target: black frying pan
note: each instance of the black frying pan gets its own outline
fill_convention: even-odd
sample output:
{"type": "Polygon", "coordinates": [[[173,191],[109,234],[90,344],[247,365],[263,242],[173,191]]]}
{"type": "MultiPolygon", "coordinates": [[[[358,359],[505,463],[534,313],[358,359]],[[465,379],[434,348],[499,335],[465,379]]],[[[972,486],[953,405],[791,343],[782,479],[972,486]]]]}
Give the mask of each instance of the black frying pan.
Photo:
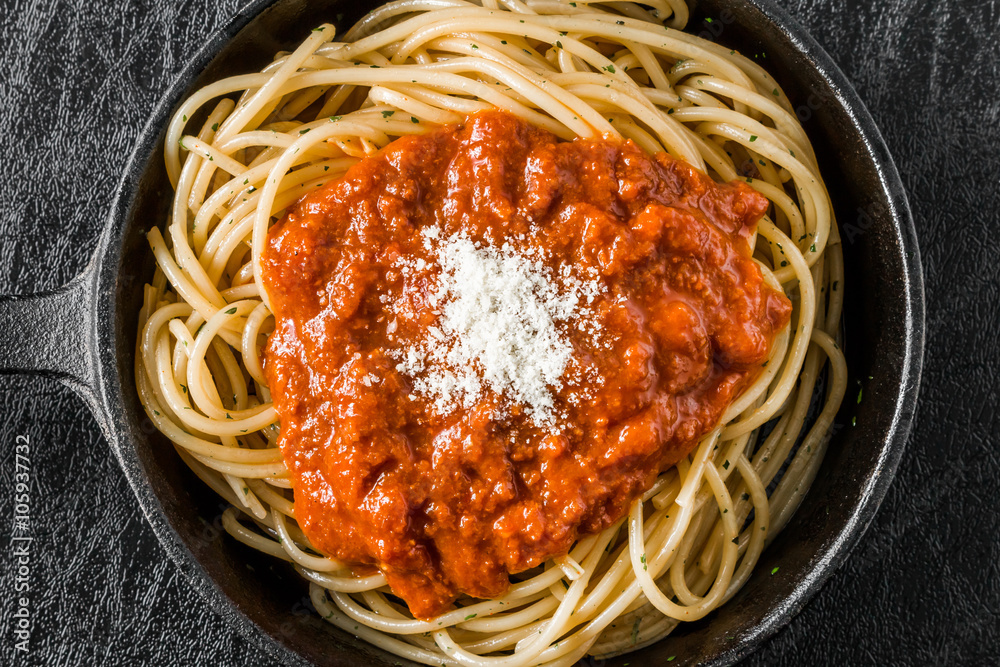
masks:
{"type": "MultiPolygon", "coordinates": [[[[913,417],[921,367],[924,330],[923,284],[915,235],[902,184],[877,128],[853,89],[826,53],[773,0],[698,0],[688,29],[760,58],[788,94],[816,148],[842,230],[846,268],[845,346],[854,390],[863,385],[865,399],[858,405],[851,390],[836,422],[833,440],[817,479],[795,517],[765,553],[745,588],[729,603],[700,622],[685,625],[662,642],[607,664],[659,664],[676,655],[674,663],[730,664],[752,651],[760,642],[788,622],[842,562],[870,522],[892,479],[913,417]],[[779,565],[780,576],[769,575],[779,565]]],[[[90,406],[114,450],[151,525],[171,557],[211,604],[245,634],[287,664],[390,665],[397,659],[337,629],[310,612],[306,585],[289,567],[229,539],[221,529],[222,501],[191,474],[168,442],[145,417],[137,398],[133,375],[137,319],[144,283],[152,277],[153,263],[144,232],[165,219],[171,194],[162,159],[163,130],[173,108],[193,89],[220,77],[259,70],[277,51],[295,46],[322,20],[348,25],[379,3],[334,0],[257,0],[210,38],[168,89],[139,138],[94,259],[80,277],[62,289],[36,296],[0,298],[0,371],[53,374],[75,389],[90,406]]]]}

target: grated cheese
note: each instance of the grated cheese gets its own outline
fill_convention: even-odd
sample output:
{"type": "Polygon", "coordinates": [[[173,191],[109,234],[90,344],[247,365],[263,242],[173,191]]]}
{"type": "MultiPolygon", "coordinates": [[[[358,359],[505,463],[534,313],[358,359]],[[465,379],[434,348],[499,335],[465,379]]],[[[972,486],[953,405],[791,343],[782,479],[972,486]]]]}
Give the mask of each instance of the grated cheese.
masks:
{"type": "MultiPolygon", "coordinates": [[[[428,327],[426,337],[416,345],[394,352],[398,370],[412,378],[413,393],[428,399],[440,414],[449,414],[459,407],[471,408],[490,391],[521,407],[538,427],[555,428],[557,419],[552,391],[562,389],[562,377],[575,351],[562,325],[574,319],[579,330],[594,336],[600,332],[596,322],[585,316],[586,305],[591,304],[602,289],[595,275],[584,281],[571,275],[568,265],[559,274],[561,290],[540,256],[529,257],[506,243],[500,248],[483,246],[460,234],[443,239],[437,227],[424,230],[424,246],[436,257],[439,270],[436,287],[427,297],[438,318],[435,326],[428,327]]],[[[424,269],[424,260],[420,259],[403,269],[424,269]]],[[[390,333],[397,328],[393,319],[390,333]]]]}

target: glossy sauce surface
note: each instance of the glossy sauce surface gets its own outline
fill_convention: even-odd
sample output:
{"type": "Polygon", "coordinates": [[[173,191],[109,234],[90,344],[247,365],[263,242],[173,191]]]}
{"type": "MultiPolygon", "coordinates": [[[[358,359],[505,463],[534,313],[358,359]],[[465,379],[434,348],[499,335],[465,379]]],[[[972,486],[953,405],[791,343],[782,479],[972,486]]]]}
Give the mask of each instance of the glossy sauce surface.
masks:
{"type": "Polygon", "coordinates": [[[296,517],[315,548],[348,562],[376,565],[416,616],[427,619],[445,610],[460,592],[481,598],[503,595],[510,577],[567,551],[579,535],[600,531],[624,515],[632,501],[715,427],[725,409],[759,373],[777,333],[788,324],[791,307],[786,297],[764,285],[747,243],[768,202],[744,183],[719,185],[697,170],[664,154],[651,157],[630,143],[600,139],[564,142],[505,113],[483,111],[461,125],[398,140],[298,204],[271,230],[264,256],[264,279],[277,323],[266,349],[266,370],[281,425],[280,445],[293,479],[296,517]],[[573,352],[562,380],[549,387],[557,421],[544,427],[510,397],[487,390],[473,404],[443,411],[413,389],[415,378],[399,360],[407,347],[424,344],[443,315],[431,296],[441,278],[441,259],[425,233],[431,226],[447,237],[472,239],[482,248],[506,247],[551,269],[546,275],[558,291],[568,289],[564,276],[579,276],[600,291],[578,311],[589,327],[560,322],[559,334],[573,352]]]}

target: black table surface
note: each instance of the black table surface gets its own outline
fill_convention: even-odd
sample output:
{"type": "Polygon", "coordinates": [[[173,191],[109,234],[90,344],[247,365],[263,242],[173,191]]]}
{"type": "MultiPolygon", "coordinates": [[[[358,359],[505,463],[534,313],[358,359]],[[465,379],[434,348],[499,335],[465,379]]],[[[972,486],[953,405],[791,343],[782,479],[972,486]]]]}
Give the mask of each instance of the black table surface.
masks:
{"type": "MultiPolygon", "coordinates": [[[[922,251],[926,282],[928,341],[916,423],[897,476],[880,511],[855,551],[800,615],[744,663],[749,665],[1000,664],[1000,443],[997,414],[1000,367],[1000,244],[990,231],[1000,229],[1000,2],[987,0],[780,0],[831,54],[853,82],[883,132],[908,189],[922,251]]],[[[275,662],[217,617],[162,552],[107,444],[84,404],[59,382],[38,377],[1,376],[0,381],[0,629],[0,663],[63,665],[263,665],[275,662]],[[12,545],[14,446],[19,435],[31,442],[31,640],[28,654],[13,651],[15,565],[12,545]]],[[[203,39],[241,8],[240,1],[3,0],[0,4],[0,293],[27,293],[63,285],[84,267],[106,222],[110,199],[134,140],[167,83],[203,39]]]]}

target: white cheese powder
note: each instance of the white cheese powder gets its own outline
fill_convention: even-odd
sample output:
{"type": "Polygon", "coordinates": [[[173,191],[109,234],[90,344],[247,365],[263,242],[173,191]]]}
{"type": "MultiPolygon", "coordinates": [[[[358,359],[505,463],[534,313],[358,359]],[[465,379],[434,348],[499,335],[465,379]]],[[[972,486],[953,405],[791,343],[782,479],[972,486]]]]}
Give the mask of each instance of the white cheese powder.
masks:
{"type": "MultiPolygon", "coordinates": [[[[513,403],[522,405],[536,426],[552,428],[557,424],[552,391],[562,388],[562,376],[574,352],[562,325],[576,318],[576,328],[594,336],[599,328],[583,312],[601,290],[595,275],[587,281],[572,277],[566,266],[560,274],[562,289],[558,289],[543,261],[520,253],[506,243],[500,248],[485,247],[460,234],[444,239],[436,227],[424,230],[424,244],[436,257],[440,269],[436,287],[429,296],[430,304],[439,315],[436,325],[428,328],[425,340],[404,350],[396,350],[397,369],[412,378],[414,393],[429,399],[439,413],[447,414],[459,407],[470,408],[482,399],[487,389],[513,403]]],[[[406,268],[424,269],[423,259],[406,268]]]]}

